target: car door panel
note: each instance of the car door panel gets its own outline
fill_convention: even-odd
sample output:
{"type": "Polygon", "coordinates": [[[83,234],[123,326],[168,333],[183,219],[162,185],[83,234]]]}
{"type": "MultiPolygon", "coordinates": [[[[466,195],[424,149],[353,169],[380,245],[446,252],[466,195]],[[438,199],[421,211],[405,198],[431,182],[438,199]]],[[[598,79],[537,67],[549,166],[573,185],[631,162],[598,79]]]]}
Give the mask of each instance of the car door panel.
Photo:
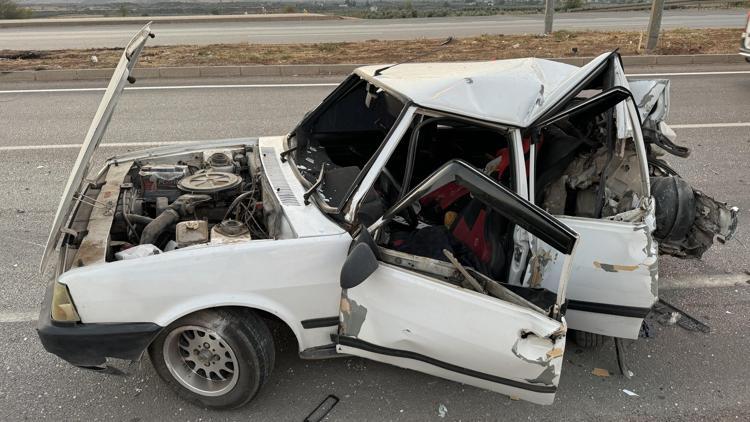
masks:
{"type": "MultiPolygon", "coordinates": [[[[580,234],[578,249],[573,264],[571,279],[566,288],[568,303],[566,318],[572,328],[603,335],[634,339],[638,338],[642,321],[658,297],[658,276],[657,245],[651,238],[647,225],[572,217],[560,216],[560,220],[580,234]]],[[[535,238],[534,251],[524,285],[531,287],[543,287],[552,291],[558,291],[557,280],[562,269],[560,260],[550,259],[549,246],[535,238]]]]}
{"type": "Polygon", "coordinates": [[[551,404],[559,378],[565,344],[565,323],[556,321],[537,312],[474,292],[382,262],[376,271],[362,285],[343,291],[341,307],[341,327],[337,348],[339,352],[360,356],[434,375],[541,404],[551,404]]]}
{"type": "MultiPolygon", "coordinates": [[[[657,298],[658,267],[657,262],[657,246],[652,234],[655,224],[653,200],[649,199],[648,169],[640,128],[631,124],[639,119],[621,67],[615,62],[614,73],[616,86],[567,109],[541,123],[545,125],[588,109],[605,110],[614,106],[613,112],[616,116],[616,136],[619,142],[633,142],[634,160],[625,163],[639,177],[627,176],[623,180],[612,178],[613,185],[626,186],[638,195],[638,206],[613,217],[594,218],[557,215],[558,219],[579,233],[580,243],[573,264],[570,282],[567,286],[568,311],[566,315],[571,328],[608,336],[637,339],[643,320],[657,298]]],[[[557,292],[555,284],[560,272],[560,263],[548,258],[544,242],[532,238],[532,252],[523,285],[543,287],[557,292]]],[[[533,172],[541,171],[535,167],[533,172]]]]}

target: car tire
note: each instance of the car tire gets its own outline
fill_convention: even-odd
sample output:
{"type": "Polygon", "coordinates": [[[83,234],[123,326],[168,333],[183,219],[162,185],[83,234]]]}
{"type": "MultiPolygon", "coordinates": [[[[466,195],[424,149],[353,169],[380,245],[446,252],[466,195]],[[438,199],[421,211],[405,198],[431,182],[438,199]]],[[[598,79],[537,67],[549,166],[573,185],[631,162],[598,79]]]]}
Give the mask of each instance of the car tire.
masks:
{"type": "Polygon", "coordinates": [[[232,409],[240,407],[252,400],[269,377],[274,365],[275,351],[271,332],[262,319],[252,312],[234,312],[218,309],[201,311],[184,317],[167,326],[149,347],[149,353],[153,366],[161,378],[175,390],[180,397],[199,406],[216,409],[232,409]]]}
{"type": "Polygon", "coordinates": [[[588,349],[592,349],[597,348],[603,345],[608,337],[601,335],[583,331],[575,330],[574,333],[573,338],[576,344],[580,347],[588,349]]]}

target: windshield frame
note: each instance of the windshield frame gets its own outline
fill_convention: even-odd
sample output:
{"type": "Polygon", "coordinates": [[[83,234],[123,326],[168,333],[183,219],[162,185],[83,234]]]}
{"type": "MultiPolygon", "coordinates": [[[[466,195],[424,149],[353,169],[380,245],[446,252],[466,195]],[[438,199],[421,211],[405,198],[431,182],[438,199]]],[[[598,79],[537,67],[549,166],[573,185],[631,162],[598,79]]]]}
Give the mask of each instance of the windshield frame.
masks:
{"type": "MultiPolygon", "coordinates": [[[[292,147],[291,140],[295,138],[300,127],[317,116],[347,93],[358,83],[368,83],[380,89],[402,102],[403,106],[396,119],[381,143],[365,165],[360,171],[354,181],[345,194],[343,200],[335,207],[327,204],[323,198],[320,190],[316,189],[314,194],[310,198],[321,211],[326,214],[339,215],[346,209],[353,195],[378,158],[394,136],[399,138],[403,134],[396,130],[405,121],[411,122],[411,115],[409,111],[413,109],[413,102],[401,94],[381,86],[374,81],[353,73],[338,86],[312,111],[306,115],[284,139],[284,149],[296,148],[297,144],[292,147]]],[[[299,170],[297,161],[294,154],[290,154],[285,157],[295,175],[306,190],[311,188],[314,183],[305,178],[299,170]]]]}

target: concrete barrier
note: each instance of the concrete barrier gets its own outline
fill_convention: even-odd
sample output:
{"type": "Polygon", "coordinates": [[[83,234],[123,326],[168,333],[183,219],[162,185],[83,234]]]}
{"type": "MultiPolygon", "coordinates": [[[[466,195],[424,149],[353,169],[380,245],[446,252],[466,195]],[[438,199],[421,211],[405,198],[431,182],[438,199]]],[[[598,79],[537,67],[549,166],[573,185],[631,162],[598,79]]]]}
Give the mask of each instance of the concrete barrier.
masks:
{"type": "Polygon", "coordinates": [[[68,70],[41,70],[35,72],[35,81],[59,81],[74,80],[78,80],[79,71],[75,69],[68,70]]]}
{"type": "Polygon", "coordinates": [[[633,66],[640,65],[655,65],[656,63],[657,56],[622,56],[624,66],[628,66],[633,65],[633,66]]]}
{"type": "MultiPolygon", "coordinates": [[[[134,74],[135,78],[145,78],[149,79],[166,78],[236,77],[243,76],[251,77],[266,76],[315,76],[344,75],[350,73],[363,64],[310,64],[308,65],[263,65],[217,66],[170,67],[152,68],[136,68],[134,74]]],[[[33,81],[61,81],[109,79],[114,69],[65,69],[63,70],[14,71],[0,71],[0,82],[33,81]]],[[[647,65],[676,65],[744,63],[744,58],[737,54],[711,54],[707,55],[637,56],[623,56],[624,66],[647,65]]],[[[587,57],[552,58],[551,60],[581,66],[593,58],[587,57]]]]}
{"type": "Polygon", "coordinates": [[[7,71],[5,72],[0,72],[0,81],[14,82],[21,81],[35,81],[37,71],[7,71]]]}
{"type": "Polygon", "coordinates": [[[280,66],[276,66],[272,65],[269,66],[265,65],[253,65],[251,66],[241,66],[240,71],[242,76],[281,76],[281,71],[280,66]]]}
{"type": "Polygon", "coordinates": [[[196,78],[200,77],[200,73],[201,67],[161,67],[163,68],[158,68],[159,72],[159,78],[196,78]]]}
{"type": "Polygon", "coordinates": [[[201,77],[224,77],[241,76],[241,66],[216,66],[214,67],[199,67],[201,77]]]}
{"type": "Polygon", "coordinates": [[[280,72],[282,76],[315,76],[320,75],[320,65],[285,65],[280,67],[280,72]]]}
{"type": "Polygon", "coordinates": [[[76,69],[76,78],[79,80],[106,79],[111,79],[114,69],[76,69]]]}

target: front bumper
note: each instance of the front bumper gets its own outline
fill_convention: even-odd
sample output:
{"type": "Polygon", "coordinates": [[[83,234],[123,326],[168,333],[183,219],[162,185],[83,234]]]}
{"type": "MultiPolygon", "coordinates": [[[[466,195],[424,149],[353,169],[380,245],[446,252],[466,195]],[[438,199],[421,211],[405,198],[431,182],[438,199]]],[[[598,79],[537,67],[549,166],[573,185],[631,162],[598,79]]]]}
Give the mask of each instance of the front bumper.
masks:
{"type": "Polygon", "coordinates": [[[51,320],[51,309],[53,286],[52,281],[47,289],[37,325],[37,331],[43,346],[49,352],[76,366],[89,368],[100,367],[105,364],[108,358],[131,360],[137,360],[148,346],[159,333],[163,327],[152,323],[113,323],[109,324],[95,323],[90,324],[80,323],[62,323],[51,320]]]}

